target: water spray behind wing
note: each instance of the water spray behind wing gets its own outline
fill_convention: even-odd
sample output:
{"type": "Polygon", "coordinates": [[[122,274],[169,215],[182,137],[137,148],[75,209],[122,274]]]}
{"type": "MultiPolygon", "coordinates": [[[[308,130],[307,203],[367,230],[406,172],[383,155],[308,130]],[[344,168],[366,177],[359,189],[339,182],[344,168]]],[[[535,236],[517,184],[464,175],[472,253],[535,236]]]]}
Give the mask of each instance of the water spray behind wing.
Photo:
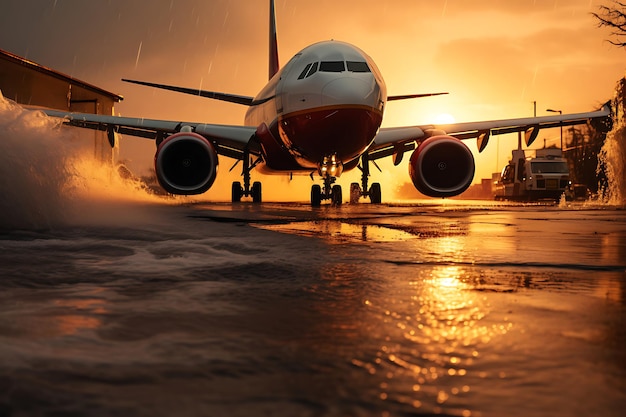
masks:
{"type": "Polygon", "coordinates": [[[42,113],[27,111],[10,101],[0,97],[0,190],[2,196],[0,203],[0,229],[19,228],[43,228],[60,221],[66,209],[64,194],[64,186],[73,175],[70,169],[65,163],[65,143],[59,128],[60,122],[46,117],[42,113]]]}
{"type": "MultiPolygon", "coordinates": [[[[102,221],[101,215],[107,206],[139,202],[162,202],[163,200],[149,193],[140,181],[121,177],[114,167],[94,161],[90,151],[85,152],[85,139],[80,137],[80,131],[73,128],[64,128],[60,120],[45,116],[42,112],[27,110],[0,95],[0,230],[27,229],[45,229],[80,222],[102,221]]],[[[115,217],[120,220],[119,212],[115,217]]]]}

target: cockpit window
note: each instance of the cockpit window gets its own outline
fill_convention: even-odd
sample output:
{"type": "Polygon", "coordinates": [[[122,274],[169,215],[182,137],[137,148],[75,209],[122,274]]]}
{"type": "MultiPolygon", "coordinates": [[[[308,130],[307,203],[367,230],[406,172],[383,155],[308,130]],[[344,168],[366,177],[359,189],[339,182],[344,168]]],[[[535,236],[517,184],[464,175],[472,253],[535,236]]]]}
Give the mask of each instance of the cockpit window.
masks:
{"type": "Polygon", "coordinates": [[[302,71],[298,77],[299,80],[310,77],[312,75],[317,71],[318,66],[318,62],[314,62],[316,63],[311,63],[307,64],[303,71],[302,71]]]}
{"type": "Polygon", "coordinates": [[[322,72],[341,72],[345,71],[345,68],[344,61],[322,61],[320,64],[319,70],[322,72]]]}
{"type": "Polygon", "coordinates": [[[354,61],[322,61],[321,63],[317,62],[307,64],[298,77],[299,80],[310,77],[318,71],[318,66],[320,72],[342,72],[346,71],[357,73],[369,73],[371,70],[366,62],[354,61]]]}
{"type": "Polygon", "coordinates": [[[305,78],[306,75],[312,65],[310,62],[309,64],[307,64],[303,71],[302,71],[298,77],[299,80],[305,78]]]}
{"type": "Polygon", "coordinates": [[[366,62],[348,61],[347,62],[347,70],[351,72],[363,73],[367,72],[371,72],[369,67],[366,62]]]}

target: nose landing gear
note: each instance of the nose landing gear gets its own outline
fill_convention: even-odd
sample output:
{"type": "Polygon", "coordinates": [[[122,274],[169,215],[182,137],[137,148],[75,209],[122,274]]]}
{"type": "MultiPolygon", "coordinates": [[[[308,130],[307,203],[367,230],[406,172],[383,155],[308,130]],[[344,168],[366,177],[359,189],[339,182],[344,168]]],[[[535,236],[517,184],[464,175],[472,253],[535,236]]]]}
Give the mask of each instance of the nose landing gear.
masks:
{"type": "Polygon", "coordinates": [[[324,183],[323,187],[317,184],[313,185],[311,189],[311,203],[312,207],[320,207],[322,200],[331,200],[331,204],[335,206],[341,205],[343,201],[342,190],[341,186],[337,184],[333,185],[337,178],[329,176],[325,176],[324,179],[324,183]]]}
{"type": "Polygon", "coordinates": [[[342,194],[342,190],[341,186],[337,184],[333,185],[335,182],[337,177],[340,176],[343,170],[343,164],[336,154],[332,154],[323,158],[319,166],[318,171],[324,181],[323,187],[319,185],[313,185],[311,189],[311,205],[314,207],[319,207],[322,200],[331,200],[332,205],[337,206],[341,205],[343,201],[342,194]]]}
{"type": "MultiPolygon", "coordinates": [[[[374,161],[370,161],[369,156],[366,152],[361,158],[361,164],[358,168],[361,170],[361,184],[357,183],[352,183],[350,189],[350,203],[354,204],[358,203],[361,197],[369,197],[371,204],[380,204],[382,200],[381,193],[381,187],[380,183],[376,183],[368,184],[370,174],[369,163],[372,162],[377,167],[374,161]]],[[[323,200],[331,200],[333,205],[338,206],[342,204],[342,190],[340,185],[332,185],[336,181],[336,177],[325,174],[323,187],[319,185],[313,185],[311,191],[311,205],[318,208],[323,200]]]]}

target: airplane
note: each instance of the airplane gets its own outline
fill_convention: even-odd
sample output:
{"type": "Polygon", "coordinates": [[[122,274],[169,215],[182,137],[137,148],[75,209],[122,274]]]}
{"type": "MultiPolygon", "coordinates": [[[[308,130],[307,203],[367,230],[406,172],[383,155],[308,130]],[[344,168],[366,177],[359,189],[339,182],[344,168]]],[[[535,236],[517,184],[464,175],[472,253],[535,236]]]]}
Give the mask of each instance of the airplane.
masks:
{"type": "Polygon", "coordinates": [[[380,183],[369,184],[370,164],[383,157],[391,157],[395,167],[401,162],[405,153],[412,152],[409,161],[409,175],[417,190],[430,197],[450,197],[461,194],[472,184],[475,170],[474,156],[463,140],[476,139],[479,152],[484,150],[491,136],[517,132],[519,137],[524,136],[528,147],[534,141],[541,129],[595,122],[608,132],[611,125],[611,111],[608,102],[598,111],[582,113],[477,122],[380,128],[387,102],[446,94],[436,93],[388,96],[383,78],[373,59],[356,46],[335,40],[319,42],[306,47],[292,57],[283,68],[279,66],[274,0],[269,0],[269,82],[256,96],[252,97],[126,79],[122,81],[248,106],[243,125],[224,125],[63,112],[55,110],[43,110],[47,115],[64,118],[67,125],[106,131],[112,147],[115,143],[115,133],[126,134],[152,139],[156,141],[155,166],[156,176],[161,187],[171,194],[186,195],[202,194],[212,187],[218,172],[219,155],[242,161],[242,182],[232,182],[232,202],[240,202],[245,195],[258,203],[262,201],[261,181],[250,182],[252,171],[268,174],[302,174],[321,177],[322,183],[311,186],[311,205],[318,208],[325,199],[338,206],[343,202],[341,186],[335,183],[342,173],[357,168],[361,170],[361,183],[351,183],[350,202],[356,204],[363,196],[376,205],[382,201],[380,183]]]}

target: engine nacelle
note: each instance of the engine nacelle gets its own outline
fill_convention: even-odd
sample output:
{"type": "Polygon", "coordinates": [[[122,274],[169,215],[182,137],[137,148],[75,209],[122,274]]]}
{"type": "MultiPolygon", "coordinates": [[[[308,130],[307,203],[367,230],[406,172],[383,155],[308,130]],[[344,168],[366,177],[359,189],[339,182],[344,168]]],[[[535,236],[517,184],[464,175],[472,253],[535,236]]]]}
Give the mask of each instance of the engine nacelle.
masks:
{"type": "Polygon", "coordinates": [[[201,135],[191,132],[179,132],[168,137],[158,146],[155,156],[155,169],[159,184],[168,192],[173,194],[192,195],[204,193],[211,187],[217,175],[218,163],[218,157],[214,145],[201,135]]]}
{"type": "Polygon", "coordinates": [[[474,177],[475,167],[473,155],[469,149],[462,141],[447,135],[432,136],[420,144],[410,157],[409,173],[415,187],[423,194],[433,197],[450,197],[460,194],[470,186],[474,177]]]}

